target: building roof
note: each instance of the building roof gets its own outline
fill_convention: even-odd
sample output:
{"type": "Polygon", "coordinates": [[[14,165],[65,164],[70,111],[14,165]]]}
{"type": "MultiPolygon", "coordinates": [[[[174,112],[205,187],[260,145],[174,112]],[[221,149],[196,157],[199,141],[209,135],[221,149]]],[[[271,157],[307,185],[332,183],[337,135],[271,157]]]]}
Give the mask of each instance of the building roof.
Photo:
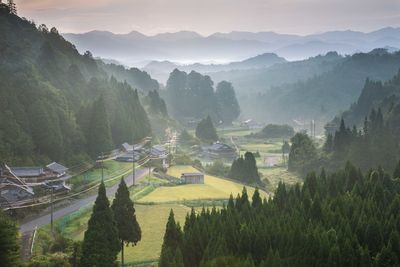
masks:
{"type": "Polygon", "coordinates": [[[208,147],[209,150],[219,151],[224,150],[233,150],[233,148],[226,144],[217,142],[218,143],[215,143],[208,147]]]}
{"type": "Polygon", "coordinates": [[[65,173],[68,169],[68,168],[56,162],[51,162],[53,163],[48,164],[46,167],[53,172],[60,174],[61,174],[65,173]]]}
{"type": "Polygon", "coordinates": [[[159,145],[154,145],[152,148],[152,153],[156,153],[161,154],[166,153],[166,150],[163,146],[159,145]]]}
{"type": "Polygon", "coordinates": [[[127,151],[132,151],[133,150],[133,146],[129,144],[126,142],[122,144],[123,149],[125,149],[127,151]]]}
{"type": "Polygon", "coordinates": [[[44,174],[43,168],[41,167],[12,167],[10,168],[13,173],[14,174],[19,177],[36,177],[40,176],[44,174]]]}

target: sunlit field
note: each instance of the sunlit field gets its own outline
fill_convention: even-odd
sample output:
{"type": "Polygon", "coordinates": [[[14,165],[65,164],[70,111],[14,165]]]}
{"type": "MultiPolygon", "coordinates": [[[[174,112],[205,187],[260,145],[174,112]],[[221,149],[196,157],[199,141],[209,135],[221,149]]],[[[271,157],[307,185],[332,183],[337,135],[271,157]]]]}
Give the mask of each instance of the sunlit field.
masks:
{"type": "MultiPolygon", "coordinates": [[[[234,197],[243,190],[243,184],[238,183],[213,176],[205,175],[205,184],[191,184],[157,188],[152,192],[139,200],[142,203],[148,202],[151,203],[157,203],[190,200],[213,199],[228,199],[231,193],[234,197]]],[[[188,166],[175,166],[169,169],[168,174],[179,177],[182,172],[198,172],[195,168],[188,166]]],[[[247,190],[250,197],[251,197],[255,188],[247,186],[247,190]]],[[[268,195],[264,192],[260,192],[263,198],[268,195]]]]}

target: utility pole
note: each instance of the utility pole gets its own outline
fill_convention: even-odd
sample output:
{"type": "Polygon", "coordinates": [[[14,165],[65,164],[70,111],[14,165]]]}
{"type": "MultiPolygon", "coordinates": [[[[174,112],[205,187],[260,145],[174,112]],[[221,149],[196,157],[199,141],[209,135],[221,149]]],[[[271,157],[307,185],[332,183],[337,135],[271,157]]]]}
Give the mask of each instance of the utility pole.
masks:
{"type": "Polygon", "coordinates": [[[314,140],[316,136],[316,125],[315,120],[313,120],[314,132],[314,140]]]}
{"type": "Polygon", "coordinates": [[[54,188],[52,185],[51,190],[51,201],[50,199],[51,205],[51,219],[50,217],[51,223],[51,231],[53,235],[54,233],[53,217],[54,208],[53,205],[53,198],[54,188]]]}
{"type": "Polygon", "coordinates": [[[103,183],[104,181],[104,173],[103,164],[104,154],[102,151],[101,156],[101,178],[103,183]]]}
{"type": "Polygon", "coordinates": [[[132,168],[133,166],[132,175],[132,186],[135,186],[135,163],[134,142],[132,138],[132,168]]]}
{"type": "Polygon", "coordinates": [[[150,146],[150,155],[148,165],[148,169],[149,167],[148,172],[149,177],[150,179],[151,171],[151,165],[152,149],[152,139],[151,137],[149,142],[150,146]]]}

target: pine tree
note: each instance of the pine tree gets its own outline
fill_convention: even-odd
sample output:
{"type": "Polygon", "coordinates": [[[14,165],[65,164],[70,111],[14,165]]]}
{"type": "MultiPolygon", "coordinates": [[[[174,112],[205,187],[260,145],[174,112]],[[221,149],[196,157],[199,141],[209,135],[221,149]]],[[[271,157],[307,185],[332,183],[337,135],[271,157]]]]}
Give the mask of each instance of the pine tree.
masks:
{"type": "Polygon", "coordinates": [[[19,251],[18,232],[18,228],[16,225],[16,223],[9,218],[0,210],[0,262],[2,266],[19,266],[20,259],[19,251]]]}
{"type": "Polygon", "coordinates": [[[175,265],[171,264],[174,262],[178,249],[181,251],[180,249],[182,245],[182,232],[180,226],[175,222],[173,210],[171,209],[167,224],[160,258],[160,262],[159,267],[171,267],[175,265]]]}
{"type": "Polygon", "coordinates": [[[120,249],[120,243],[118,239],[118,232],[117,225],[114,219],[113,213],[110,207],[108,199],[106,195],[106,190],[103,181],[100,185],[97,198],[93,207],[93,211],[88,223],[88,228],[85,233],[82,248],[81,266],[93,266],[106,267],[113,266],[117,258],[118,253],[120,249]]]}
{"type": "Polygon", "coordinates": [[[124,266],[124,245],[131,243],[135,246],[141,239],[141,230],[136,218],[134,204],[129,196],[129,191],[125,182],[123,177],[122,178],[117,191],[111,207],[112,209],[117,226],[119,235],[119,239],[121,244],[121,265],[124,266]]]}
{"type": "Polygon", "coordinates": [[[253,194],[252,199],[252,207],[257,208],[261,206],[262,205],[262,201],[260,196],[258,188],[256,188],[253,194]]]}

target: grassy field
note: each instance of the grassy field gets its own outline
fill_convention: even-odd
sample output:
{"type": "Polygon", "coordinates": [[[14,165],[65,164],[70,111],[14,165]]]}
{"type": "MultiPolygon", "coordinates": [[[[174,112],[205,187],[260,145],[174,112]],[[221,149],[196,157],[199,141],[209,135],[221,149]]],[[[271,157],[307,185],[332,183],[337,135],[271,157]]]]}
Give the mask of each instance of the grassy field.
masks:
{"type": "MultiPolygon", "coordinates": [[[[190,212],[190,208],[186,206],[177,204],[160,204],[158,205],[135,205],[137,219],[141,227],[142,233],[142,240],[134,247],[130,246],[125,248],[125,261],[127,262],[135,263],[147,261],[157,261],[160,254],[166,223],[171,209],[173,209],[175,215],[175,219],[183,225],[184,223],[186,214],[190,212]]],[[[83,240],[84,235],[91,212],[91,207],[87,207],[72,214],[73,218],[67,222],[65,226],[62,226],[62,220],[56,221],[56,225],[59,229],[63,227],[62,234],[76,241],[83,240]]],[[[50,227],[46,226],[39,230],[34,250],[35,254],[41,254],[41,251],[47,247],[51,240],[50,227]]]]}
{"type": "MultiPolygon", "coordinates": [[[[140,186],[130,189],[132,200],[134,198],[137,218],[142,230],[142,240],[134,247],[126,247],[125,252],[125,261],[132,264],[153,261],[157,261],[160,254],[165,227],[170,210],[174,210],[176,220],[183,224],[187,213],[190,212],[190,206],[195,206],[198,211],[203,206],[209,207],[213,205],[222,206],[222,200],[226,201],[232,193],[235,196],[242,191],[244,185],[233,181],[212,176],[205,175],[205,184],[197,185],[192,184],[171,186],[161,186],[168,181],[151,176],[141,179],[140,186]]],[[[256,159],[261,173],[270,183],[267,188],[269,192],[273,192],[280,181],[290,184],[302,181],[294,174],[290,173],[283,167],[266,168],[262,165],[263,157],[273,155],[281,155],[275,152],[281,148],[282,140],[274,140],[267,143],[263,140],[256,140],[243,137],[249,134],[250,130],[226,130],[222,134],[228,141],[234,135],[235,143],[239,145],[242,151],[260,152],[261,158],[256,159]]],[[[92,209],[92,205],[82,208],[78,211],[56,221],[56,226],[64,236],[82,241],[92,209]]],[[[131,164],[112,161],[105,163],[105,176],[109,178],[120,176],[130,170],[131,164]]],[[[95,169],[86,174],[73,178],[74,184],[83,182],[90,183],[97,182],[101,176],[101,169],[95,169]]],[[[49,242],[49,225],[39,229],[38,242],[35,246],[35,250],[38,254],[49,242]]],[[[183,172],[198,172],[192,166],[174,166],[168,169],[168,174],[179,178],[183,172]]],[[[254,192],[254,188],[246,186],[250,198],[254,192]]],[[[261,197],[269,197],[266,192],[260,191],[261,197]]]]}
{"type": "MultiPolygon", "coordinates": [[[[93,183],[100,182],[102,174],[102,168],[94,168],[84,173],[71,178],[68,182],[72,185],[72,191],[79,191],[82,186],[93,183]]],[[[106,180],[128,174],[132,167],[132,163],[119,162],[113,160],[104,162],[104,170],[103,168],[104,175],[104,179],[106,180]]],[[[111,183],[106,184],[107,187],[113,184],[119,180],[117,179],[111,183]]]]}
{"type": "Polygon", "coordinates": [[[240,145],[240,148],[243,150],[253,152],[257,152],[257,151],[261,153],[261,152],[266,153],[280,153],[282,145],[282,141],[276,141],[278,142],[264,143],[250,143],[242,145],[240,145]]]}
{"type": "Polygon", "coordinates": [[[263,179],[267,178],[269,182],[268,189],[270,192],[274,192],[278,185],[280,181],[281,181],[289,185],[292,185],[298,183],[296,182],[302,183],[302,179],[296,174],[288,171],[285,167],[277,167],[273,168],[259,168],[259,172],[263,175],[263,179]]]}
{"type": "MultiPolygon", "coordinates": [[[[131,190],[131,195],[135,202],[135,206],[137,218],[142,230],[142,240],[134,247],[127,247],[125,250],[125,259],[127,263],[138,263],[152,261],[157,261],[160,254],[165,227],[170,210],[173,209],[176,220],[183,224],[187,213],[190,212],[190,205],[186,206],[179,203],[182,200],[198,200],[191,203],[199,211],[203,206],[208,206],[212,205],[209,199],[228,199],[231,192],[235,196],[242,191],[244,185],[212,176],[205,176],[205,185],[187,185],[158,187],[159,184],[166,181],[153,177],[146,177],[142,179],[139,186],[131,190]],[[146,202],[151,202],[157,204],[143,204],[146,202]]],[[[76,212],[60,219],[55,222],[56,228],[65,236],[77,240],[83,240],[85,230],[93,207],[90,205],[82,208],[76,212]]],[[[50,242],[51,236],[49,226],[45,226],[40,229],[37,240],[39,240],[35,245],[35,250],[38,255],[50,242]]],[[[182,172],[193,172],[197,170],[190,166],[175,166],[169,169],[168,174],[179,177],[182,172]]],[[[247,186],[250,198],[255,189],[247,186]]],[[[263,197],[268,195],[264,192],[260,192],[263,197]]]]}
{"type": "MultiPolygon", "coordinates": [[[[157,188],[152,192],[139,200],[142,203],[148,202],[151,203],[160,203],[190,200],[213,199],[228,199],[231,193],[234,196],[242,192],[243,186],[242,184],[227,180],[207,175],[205,175],[205,184],[192,184],[169,187],[161,187],[157,188]]],[[[197,170],[190,166],[175,166],[169,169],[168,174],[173,176],[180,177],[180,174],[184,172],[196,172],[197,170]]],[[[246,186],[249,196],[253,196],[254,188],[246,186]]],[[[263,198],[268,196],[265,192],[260,192],[263,198]]]]}
{"type": "Polygon", "coordinates": [[[125,256],[126,262],[139,262],[152,260],[157,261],[160,255],[166,223],[171,209],[173,209],[176,220],[183,226],[186,214],[190,212],[190,208],[179,204],[162,204],[158,205],[135,205],[138,223],[140,224],[142,232],[142,241],[140,241],[136,247],[125,247],[125,256]]]}

